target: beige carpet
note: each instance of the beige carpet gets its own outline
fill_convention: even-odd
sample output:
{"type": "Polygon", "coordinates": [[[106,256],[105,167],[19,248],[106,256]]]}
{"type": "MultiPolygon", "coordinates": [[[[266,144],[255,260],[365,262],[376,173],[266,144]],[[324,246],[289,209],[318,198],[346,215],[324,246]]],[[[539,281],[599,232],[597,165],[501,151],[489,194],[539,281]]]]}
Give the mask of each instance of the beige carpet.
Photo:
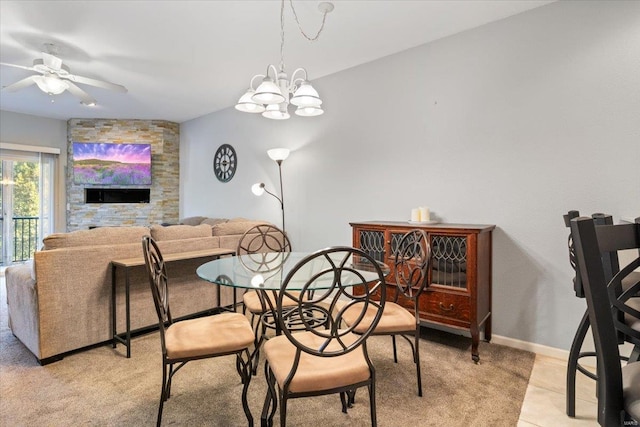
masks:
{"type": "MultiPolygon", "coordinates": [[[[12,335],[7,326],[5,289],[0,290],[0,426],[133,426],[154,425],[157,412],[161,379],[160,345],[157,332],[133,339],[132,359],[125,359],[122,344],[115,350],[108,345],[67,356],[63,360],[43,367],[38,365],[29,351],[12,335]]],[[[390,338],[376,337],[370,340],[370,352],[378,373],[377,389],[378,421],[380,426],[516,426],[534,359],[534,354],[493,344],[480,343],[481,365],[475,365],[470,359],[470,339],[433,330],[426,329],[421,345],[424,396],[420,398],[416,395],[415,371],[406,342],[399,342],[399,364],[393,364],[390,338]]],[[[163,425],[188,426],[247,426],[240,400],[241,387],[232,357],[190,362],[175,376],[171,399],[165,404],[163,425]]],[[[355,406],[346,415],[342,413],[338,396],[297,399],[289,402],[288,426],[369,426],[367,389],[359,389],[355,406]]],[[[258,425],[266,387],[262,369],[251,383],[249,394],[251,410],[258,425]]],[[[276,415],[275,424],[280,425],[276,415]]]]}

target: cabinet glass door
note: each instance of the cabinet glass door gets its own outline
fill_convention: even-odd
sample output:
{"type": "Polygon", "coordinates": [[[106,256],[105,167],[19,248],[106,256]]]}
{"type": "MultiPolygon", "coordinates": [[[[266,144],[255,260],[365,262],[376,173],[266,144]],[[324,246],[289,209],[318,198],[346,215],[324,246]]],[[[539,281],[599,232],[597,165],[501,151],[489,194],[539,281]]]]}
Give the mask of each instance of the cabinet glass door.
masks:
{"type": "Polygon", "coordinates": [[[432,263],[431,270],[431,284],[446,286],[462,289],[467,289],[467,240],[466,236],[435,235],[431,234],[432,263]]]}
{"type": "Polygon", "coordinates": [[[377,261],[381,262],[385,262],[384,257],[385,253],[384,236],[384,231],[372,230],[359,230],[359,248],[368,254],[377,261]]]}

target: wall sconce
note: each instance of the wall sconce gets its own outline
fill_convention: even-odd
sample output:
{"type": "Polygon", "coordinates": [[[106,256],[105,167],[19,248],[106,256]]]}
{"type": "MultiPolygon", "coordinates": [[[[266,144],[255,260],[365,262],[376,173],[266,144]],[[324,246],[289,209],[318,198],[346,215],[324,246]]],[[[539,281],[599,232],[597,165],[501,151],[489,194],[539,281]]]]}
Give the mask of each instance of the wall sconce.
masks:
{"type": "Polygon", "coordinates": [[[283,196],[283,190],[281,166],[282,162],[287,159],[290,153],[290,150],[286,148],[275,148],[267,151],[267,153],[271,159],[275,161],[278,165],[279,173],[280,197],[266,189],[264,183],[256,183],[251,188],[254,195],[260,196],[266,192],[268,194],[277,199],[281,206],[282,216],[282,231],[285,232],[285,220],[283,196]]]}

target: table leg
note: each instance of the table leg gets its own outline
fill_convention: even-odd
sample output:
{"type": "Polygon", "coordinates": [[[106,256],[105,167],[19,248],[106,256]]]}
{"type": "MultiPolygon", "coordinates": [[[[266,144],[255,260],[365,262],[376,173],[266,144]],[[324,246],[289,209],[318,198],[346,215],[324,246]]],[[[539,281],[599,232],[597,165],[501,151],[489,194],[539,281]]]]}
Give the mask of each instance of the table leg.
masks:
{"type": "Polygon", "coordinates": [[[131,338],[130,315],[130,283],[129,270],[127,267],[125,270],[125,293],[126,293],[125,297],[126,301],[125,300],[126,312],[126,340],[127,354],[127,358],[131,358],[131,338]]]}
{"type": "Polygon", "coordinates": [[[116,348],[117,342],[116,338],[117,334],[116,325],[117,325],[116,316],[116,267],[113,263],[111,266],[112,279],[111,300],[112,322],[112,338],[113,336],[112,348],[116,348]]]}

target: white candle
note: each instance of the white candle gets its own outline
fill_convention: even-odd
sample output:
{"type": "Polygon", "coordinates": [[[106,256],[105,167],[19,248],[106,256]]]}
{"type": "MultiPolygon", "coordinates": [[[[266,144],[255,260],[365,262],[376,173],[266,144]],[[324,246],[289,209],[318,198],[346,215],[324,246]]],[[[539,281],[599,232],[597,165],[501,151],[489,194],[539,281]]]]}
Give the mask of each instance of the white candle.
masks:
{"type": "Polygon", "coordinates": [[[429,221],[430,219],[430,212],[428,207],[420,207],[419,209],[420,217],[420,221],[424,222],[425,221],[429,221]]]}
{"type": "Polygon", "coordinates": [[[415,222],[419,222],[420,220],[420,210],[417,208],[415,208],[411,210],[411,221],[415,222]]]}

